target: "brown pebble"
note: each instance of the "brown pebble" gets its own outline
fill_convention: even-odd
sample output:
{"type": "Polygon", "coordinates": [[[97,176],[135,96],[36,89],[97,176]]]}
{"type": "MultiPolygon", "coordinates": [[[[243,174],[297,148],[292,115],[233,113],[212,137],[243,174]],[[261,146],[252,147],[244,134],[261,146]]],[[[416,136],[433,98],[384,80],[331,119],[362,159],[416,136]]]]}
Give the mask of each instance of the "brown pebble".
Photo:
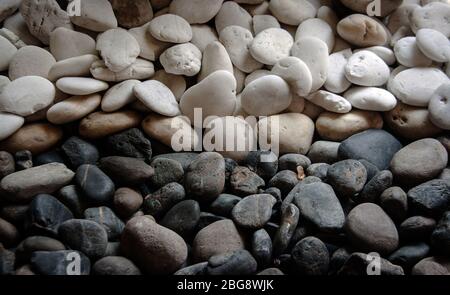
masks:
{"type": "Polygon", "coordinates": [[[138,212],[143,203],[143,199],[142,195],[138,192],[132,189],[128,188],[120,188],[115,192],[114,199],[114,207],[119,215],[123,217],[127,218],[138,212]]]}
{"type": "Polygon", "coordinates": [[[19,240],[19,233],[16,227],[12,224],[5,220],[1,218],[0,219],[0,241],[4,246],[8,248],[16,244],[19,240]]]}
{"type": "Polygon", "coordinates": [[[79,129],[80,136],[91,139],[96,139],[108,136],[119,132],[125,130],[133,128],[138,126],[142,120],[141,114],[133,111],[119,111],[121,112],[110,113],[98,112],[91,114],[83,119],[80,124],[79,129]]]}

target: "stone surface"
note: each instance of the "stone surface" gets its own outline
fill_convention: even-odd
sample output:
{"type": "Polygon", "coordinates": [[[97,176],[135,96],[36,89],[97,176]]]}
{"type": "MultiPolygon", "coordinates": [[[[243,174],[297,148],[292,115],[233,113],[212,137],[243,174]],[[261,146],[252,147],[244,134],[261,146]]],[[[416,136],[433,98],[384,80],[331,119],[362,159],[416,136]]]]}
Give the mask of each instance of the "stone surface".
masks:
{"type": "Polygon", "coordinates": [[[337,31],[340,37],[341,37],[346,41],[354,45],[362,47],[366,47],[386,44],[389,38],[386,30],[381,23],[380,23],[366,15],[360,14],[353,14],[345,18],[340,21],[337,26],[337,31]]]}
{"type": "Polygon", "coordinates": [[[336,191],[339,196],[346,197],[351,197],[357,194],[362,191],[367,180],[367,173],[366,169],[363,164],[358,161],[354,160],[345,160],[334,164],[329,167],[327,174],[327,180],[333,187],[336,191]]]}
{"type": "Polygon", "coordinates": [[[259,195],[254,195],[246,197],[242,200],[233,208],[232,213],[232,217],[236,224],[241,227],[251,229],[258,229],[263,227],[269,220],[272,214],[272,208],[276,202],[275,198],[273,196],[266,194],[261,194],[259,195]]]}
{"type": "Polygon", "coordinates": [[[432,60],[438,62],[447,62],[450,58],[450,44],[447,37],[438,31],[431,29],[421,29],[417,31],[416,38],[417,45],[423,54],[432,60]]]}
{"type": "Polygon", "coordinates": [[[255,231],[252,237],[252,243],[251,253],[252,255],[260,266],[269,265],[272,257],[272,241],[269,235],[266,230],[262,229],[255,231]]]}
{"type": "Polygon", "coordinates": [[[113,152],[117,155],[142,159],[148,162],[152,159],[152,146],[150,140],[146,138],[142,131],[136,128],[132,128],[116,134],[112,135],[107,138],[108,145],[113,152]]]}
{"type": "Polygon", "coordinates": [[[70,58],[77,57],[90,54],[91,55],[97,55],[96,46],[96,42],[93,38],[86,34],[68,29],[64,27],[58,27],[50,33],[50,51],[57,61],[59,61],[70,58]]]}
{"type": "Polygon", "coordinates": [[[363,50],[353,54],[348,60],[348,62],[345,68],[345,74],[347,79],[354,84],[362,86],[381,86],[385,84],[389,79],[390,71],[388,67],[384,61],[374,53],[369,51],[363,50]]]}
{"type": "Polygon", "coordinates": [[[124,275],[141,275],[140,270],[136,267],[134,263],[126,258],[117,256],[109,256],[101,259],[96,262],[95,263],[92,268],[92,273],[95,275],[111,276],[124,275]]]}
{"type": "Polygon", "coordinates": [[[306,237],[297,243],[294,247],[292,251],[292,258],[296,268],[301,274],[306,275],[324,275],[327,273],[329,266],[329,253],[324,243],[320,240],[314,237],[306,237]]]}
{"type": "Polygon", "coordinates": [[[223,0],[215,0],[211,1],[205,0],[195,0],[188,3],[182,0],[176,0],[171,2],[169,12],[180,16],[187,20],[191,24],[201,24],[206,23],[216,16],[222,6],[223,0]]]}
{"type": "Polygon", "coordinates": [[[191,43],[185,43],[171,47],[162,53],[160,57],[160,61],[164,68],[167,73],[178,75],[183,75],[191,77],[196,75],[200,72],[201,66],[202,53],[196,46],[191,43]]]}
{"type": "Polygon", "coordinates": [[[433,2],[413,11],[410,17],[411,27],[412,31],[416,33],[421,29],[425,28],[437,30],[446,36],[447,38],[450,37],[450,29],[447,28],[449,23],[448,18],[450,14],[450,7],[445,3],[433,2]]]}
{"type": "Polygon", "coordinates": [[[96,110],[100,105],[102,100],[101,95],[97,94],[92,94],[90,95],[85,95],[73,96],[65,100],[55,104],[48,109],[47,113],[47,117],[48,121],[54,124],[58,125],[65,124],[76,121],[85,117],[96,110]]]}
{"type": "Polygon", "coordinates": [[[274,65],[280,60],[289,56],[291,49],[293,45],[294,41],[291,35],[286,31],[282,29],[278,28],[269,28],[257,34],[253,40],[250,48],[250,52],[253,57],[258,61],[264,64],[269,65],[274,65]]]}
{"type": "Polygon", "coordinates": [[[197,201],[191,200],[186,200],[177,204],[170,209],[163,218],[160,223],[163,226],[168,228],[172,230],[181,236],[185,238],[189,238],[195,231],[195,229],[200,219],[200,206],[197,201]]]}
{"type": "Polygon", "coordinates": [[[103,91],[109,88],[109,85],[105,82],[98,80],[90,78],[70,77],[65,77],[59,79],[56,83],[57,88],[67,94],[74,95],[88,95],[103,91]]]}
{"type": "Polygon", "coordinates": [[[385,90],[381,88],[371,87],[354,87],[345,92],[344,97],[350,102],[353,107],[363,110],[375,111],[384,112],[393,110],[397,104],[397,99],[390,92],[385,90]]]}
{"type": "Polygon", "coordinates": [[[129,1],[131,0],[110,0],[115,16],[117,17],[117,21],[120,26],[127,28],[133,28],[138,26],[143,25],[152,20],[153,16],[153,11],[151,3],[149,1],[145,0],[129,1]]]}
{"type": "Polygon", "coordinates": [[[411,189],[408,193],[408,201],[409,209],[413,212],[419,215],[424,216],[438,217],[446,211],[450,202],[450,184],[448,181],[435,179],[424,183],[418,186],[411,189]]]}
{"type": "Polygon", "coordinates": [[[181,201],[185,199],[186,194],[183,186],[177,183],[170,183],[153,193],[149,195],[144,199],[143,208],[144,212],[157,218],[162,217],[168,210],[181,201]]]}
{"type": "Polygon", "coordinates": [[[5,113],[0,113],[0,124],[2,125],[2,129],[0,132],[0,140],[3,140],[14,134],[14,133],[22,127],[25,121],[22,117],[16,115],[5,113]]]}
{"type": "Polygon", "coordinates": [[[238,195],[246,196],[256,194],[258,193],[259,189],[265,186],[265,183],[263,179],[246,167],[236,167],[232,172],[230,176],[230,186],[232,191],[238,195]]]}
{"type": "Polygon", "coordinates": [[[32,267],[38,274],[45,275],[68,275],[67,269],[71,269],[70,264],[74,259],[74,257],[79,257],[80,261],[80,275],[89,275],[91,266],[89,258],[84,254],[82,252],[70,250],[61,250],[59,251],[38,251],[34,252],[31,256],[30,263],[32,267]]]}
{"type": "Polygon", "coordinates": [[[155,38],[159,40],[164,42],[177,43],[183,43],[190,42],[192,38],[192,31],[189,23],[183,18],[177,15],[173,14],[164,14],[153,19],[150,23],[148,28],[151,35],[155,38]]]}
{"type": "Polygon", "coordinates": [[[257,269],[257,262],[249,252],[245,250],[238,250],[238,251],[221,254],[216,255],[211,257],[208,262],[208,265],[206,270],[206,274],[211,275],[229,275],[233,274],[240,275],[249,275],[255,273],[257,269]]]}
{"type": "Polygon", "coordinates": [[[98,60],[98,56],[91,54],[85,54],[87,55],[78,56],[61,60],[54,64],[50,69],[48,73],[48,79],[53,82],[58,80],[58,79],[63,77],[78,76],[86,76],[90,75],[90,68],[93,63],[98,60]]]}
{"type": "Polygon", "coordinates": [[[448,115],[450,108],[450,80],[449,83],[444,84],[437,89],[431,98],[430,103],[428,107],[429,113],[429,118],[433,124],[441,128],[446,130],[450,130],[450,118],[449,120],[448,115]]]}
{"type": "Polygon", "coordinates": [[[12,44],[7,39],[2,36],[0,36],[0,50],[2,51],[2,55],[0,59],[0,70],[3,71],[8,70],[9,67],[11,62],[12,61],[14,56],[17,52],[17,48],[12,44]]]}
{"type": "Polygon", "coordinates": [[[299,1],[289,0],[274,0],[276,1],[271,1],[269,6],[270,10],[277,19],[281,22],[290,25],[297,26],[304,21],[315,16],[317,12],[316,8],[310,1],[304,0],[299,1]]]}
{"type": "Polygon", "coordinates": [[[431,243],[434,248],[440,253],[444,255],[448,256],[450,247],[449,248],[450,242],[450,211],[446,211],[442,216],[431,236],[431,243]]]}
{"type": "Polygon", "coordinates": [[[111,156],[100,159],[99,165],[104,172],[111,177],[112,180],[116,183],[120,183],[126,185],[139,185],[144,183],[150,180],[155,173],[154,169],[146,163],[141,159],[139,159],[128,157],[111,156]]]}
{"type": "Polygon", "coordinates": [[[176,99],[171,90],[161,82],[155,80],[151,80],[139,84],[134,87],[134,93],[137,98],[147,107],[151,110],[162,115],[172,117],[180,115],[180,110],[176,99]]]}
{"type": "Polygon", "coordinates": [[[109,202],[112,198],[115,190],[115,186],[111,179],[102,171],[96,166],[88,164],[85,164],[78,167],[75,178],[77,185],[80,189],[83,194],[90,202],[98,204],[105,203],[109,202]]]}
{"type": "Polygon", "coordinates": [[[125,111],[120,111],[112,113],[107,113],[99,112],[93,113],[84,118],[80,123],[79,128],[79,134],[83,137],[90,139],[96,139],[106,137],[126,130],[132,128],[137,127],[140,123],[142,119],[141,115],[133,111],[127,110],[125,111]]]}
{"type": "Polygon", "coordinates": [[[82,1],[80,8],[81,14],[78,16],[71,16],[70,21],[71,19],[72,23],[78,26],[95,32],[103,32],[117,27],[118,23],[111,4],[108,0],[100,0],[96,1],[82,1]]]}
{"type": "Polygon", "coordinates": [[[100,80],[110,82],[119,82],[132,79],[143,80],[151,78],[155,72],[153,63],[149,61],[139,58],[127,68],[117,73],[112,71],[106,66],[105,62],[100,60],[93,63],[90,70],[93,77],[100,80]]]}

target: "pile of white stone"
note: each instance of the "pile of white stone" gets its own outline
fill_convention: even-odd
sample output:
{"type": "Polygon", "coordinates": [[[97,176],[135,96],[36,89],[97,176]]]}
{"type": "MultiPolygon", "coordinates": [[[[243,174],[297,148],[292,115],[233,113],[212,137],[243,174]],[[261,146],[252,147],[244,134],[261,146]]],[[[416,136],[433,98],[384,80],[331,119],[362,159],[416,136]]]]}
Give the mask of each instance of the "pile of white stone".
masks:
{"type": "MultiPolygon", "coordinates": [[[[370,128],[382,128],[385,123],[399,136],[411,139],[433,136],[444,130],[450,130],[450,1],[411,0],[399,1],[381,0],[381,16],[375,17],[366,16],[367,1],[340,0],[354,13],[340,19],[333,9],[332,1],[308,0],[198,0],[80,1],[79,15],[72,15],[61,9],[55,0],[0,0],[0,73],[0,122],[0,146],[19,149],[19,141],[31,136],[33,124],[47,120],[48,133],[63,124],[79,122],[80,135],[93,139],[139,125],[153,138],[167,144],[175,132],[182,130],[191,131],[195,108],[202,108],[203,116],[234,117],[237,128],[247,128],[248,123],[238,116],[266,116],[257,123],[262,127],[276,117],[280,130],[281,153],[306,153],[309,149],[316,129],[322,139],[340,141],[354,134],[370,128]]],[[[251,126],[256,134],[258,126],[251,126]]],[[[49,136],[55,145],[55,136],[49,136]]]]}

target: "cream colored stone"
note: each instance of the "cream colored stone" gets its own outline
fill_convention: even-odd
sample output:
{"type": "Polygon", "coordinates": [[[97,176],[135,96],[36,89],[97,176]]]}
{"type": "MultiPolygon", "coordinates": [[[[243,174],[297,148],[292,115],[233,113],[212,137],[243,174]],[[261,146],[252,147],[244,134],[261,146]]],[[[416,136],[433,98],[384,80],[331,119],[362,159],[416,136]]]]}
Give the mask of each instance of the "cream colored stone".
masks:
{"type": "Polygon", "coordinates": [[[223,45],[220,42],[216,41],[208,45],[203,53],[202,66],[201,71],[198,78],[198,82],[202,80],[212,73],[219,70],[224,70],[233,73],[233,65],[227,51],[223,45]]]}
{"type": "Polygon", "coordinates": [[[170,74],[167,73],[163,70],[158,70],[152,78],[154,80],[156,80],[166,85],[172,92],[175,96],[177,100],[178,101],[179,101],[186,90],[186,86],[187,87],[185,78],[182,76],[170,74]]]}
{"type": "Polygon", "coordinates": [[[388,81],[390,74],[390,69],[382,59],[375,54],[369,51],[364,50],[353,54],[349,59],[347,64],[345,68],[345,75],[347,79],[354,84],[364,86],[380,86],[384,85],[388,81]]]}
{"type": "Polygon", "coordinates": [[[292,96],[289,85],[288,83],[278,76],[273,75],[269,75],[260,78],[247,85],[242,93],[241,102],[243,110],[250,115],[259,116],[268,116],[278,114],[289,107],[292,100],[292,96]]]}
{"type": "Polygon", "coordinates": [[[325,82],[324,86],[328,91],[336,93],[342,93],[348,89],[351,85],[351,83],[346,77],[345,73],[345,69],[349,59],[352,55],[352,49],[346,49],[341,51],[333,53],[329,57],[329,68],[326,82],[325,82]]]}
{"type": "Polygon", "coordinates": [[[329,25],[332,30],[334,35],[336,35],[336,28],[339,21],[339,18],[334,10],[329,6],[323,5],[318,10],[317,14],[317,18],[318,18],[324,21],[329,25]]]}
{"type": "Polygon", "coordinates": [[[152,20],[149,25],[148,28],[149,33],[155,38],[159,40],[164,42],[177,43],[185,43],[191,41],[192,37],[192,31],[189,23],[183,18],[177,15],[173,14],[166,14],[157,17],[152,20]]]}
{"type": "Polygon", "coordinates": [[[20,0],[3,0],[0,4],[0,22],[1,22],[6,18],[11,15],[19,8],[22,1],[20,0]]]}
{"type": "Polygon", "coordinates": [[[299,96],[307,96],[310,92],[312,88],[312,76],[310,71],[307,65],[303,61],[296,57],[287,57],[278,61],[274,66],[271,71],[274,74],[279,76],[289,83],[294,93],[299,96]]]}
{"type": "Polygon", "coordinates": [[[258,124],[259,142],[260,147],[267,147],[268,143],[276,146],[277,133],[279,136],[279,150],[280,154],[296,153],[303,154],[307,154],[311,146],[314,133],[314,123],[307,115],[292,113],[277,115],[261,119],[258,124]],[[269,141],[274,138],[274,141],[269,141]]]}
{"type": "Polygon", "coordinates": [[[432,60],[427,57],[422,53],[417,45],[416,37],[406,37],[401,39],[395,44],[394,51],[396,57],[398,62],[403,65],[407,67],[427,67],[432,64],[432,60]]]}
{"type": "Polygon", "coordinates": [[[394,109],[397,104],[397,99],[390,92],[386,90],[381,88],[371,87],[353,87],[348,90],[343,96],[351,103],[353,107],[363,110],[385,112],[394,109]]]}
{"type": "Polygon", "coordinates": [[[281,22],[290,25],[298,26],[298,25],[307,19],[315,17],[317,12],[317,8],[310,2],[306,0],[270,0],[270,10],[275,17],[281,22]]]}
{"type": "Polygon", "coordinates": [[[321,40],[327,44],[330,53],[333,49],[335,44],[335,36],[333,31],[331,27],[328,23],[323,20],[319,18],[313,18],[305,21],[300,24],[296,32],[295,41],[305,37],[315,37],[321,40]]]}
{"type": "Polygon", "coordinates": [[[319,117],[321,113],[325,112],[326,110],[312,103],[307,100],[304,100],[304,109],[302,113],[310,118],[315,121],[319,117]]]}
{"type": "Polygon", "coordinates": [[[215,41],[218,41],[218,37],[216,31],[211,27],[207,25],[192,25],[191,27],[193,35],[191,42],[193,44],[203,52],[209,44],[215,41]]]}
{"type": "Polygon", "coordinates": [[[192,0],[188,1],[182,0],[173,0],[170,5],[170,13],[172,13],[180,16],[187,20],[191,24],[202,24],[208,22],[216,16],[220,9],[224,0],[192,0]]]}
{"type": "Polygon", "coordinates": [[[342,141],[353,135],[369,129],[381,129],[383,126],[383,120],[380,114],[381,113],[358,110],[355,109],[346,114],[340,114],[328,112],[321,113],[316,122],[316,129],[323,140],[342,141]]]}
{"type": "Polygon", "coordinates": [[[302,113],[304,112],[306,103],[304,98],[296,95],[293,95],[292,101],[290,105],[284,112],[287,113],[302,113]]]}
{"type": "Polygon", "coordinates": [[[260,78],[270,75],[272,75],[272,72],[268,70],[262,69],[261,70],[257,70],[253,72],[246,76],[244,83],[244,86],[247,86],[254,81],[260,78]]]}
{"type": "Polygon", "coordinates": [[[389,40],[389,37],[385,28],[380,23],[366,15],[360,14],[353,14],[343,19],[338,23],[337,30],[338,34],[345,40],[354,45],[362,47],[366,47],[386,44],[389,40]]]}
{"type": "Polygon", "coordinates": [[[42,42],[31,34],[23,17],[21,13],[19,12],[18,12],[4,20],[3,27],[5,28],[12,32],[16,35],[27,45],[32,45],[41,46],[42,42]]]}
{"type": "Polygon", "coordinates": [[[81,77],[90,75],[90,68],[93,63],[100,59],[95,55],[83,55],[79,56],[70,58],[62,60],[54,64],[50,69],[48,75],[48,79],[51,81],[55,81],[63,77],[74,77],[81,76],[81,77]]]}
{"type": "Polygon", "coordinates": [[[238,4],[232,1],[228,1],[223,3],[221,8],[215,18],[215,24],[216,30],[219,34],[225,27],[233,25],[240,26],[252,32],[252,16],[244,9],[238,4]]]}
{"type": "Polygon", "coordinates": [[[17,51],[17,48],[12,44],[5,38],[1,36],[0,37],[0,53],[1,51],[0,60],[0,71],[4,71],[8,70],[10,63],[17,51]]]}
{"type": "Polygon", "coordinates": [[[355,50],[355,53],[357,53],[364,50],[365,51],[369,51],[375,54],[383,60],[387,65],[391,65],[395,64],[396,60],[395,54],[390,48],[382,46],[371,46],[373,47],[369,47],[355,50]]]}
{"type": "Polygon", "coordinates": [[[142,59],[138,59],[131,66],[122,71],[117,73],[110,71],[102,60],[99,60],[93,63],[90,70],[93,77],[99,80],[110,82],[118,82],[131,79],[142,80],[148,79],[152,77],[155,72],[153,63],[149,61],[142,59]]]}
{"type": "Polygon", "coordinates": [[[143,58],[148,60],[153,61],[157,60],[161,54],[165,50],[172,44],[160,41],[155,38],[150,34],[148,32],[149,27],[150,23],[147,24],[140,27],[133,28],[128,31],[136,40],[139,44],[140,48],[140,52],[139,56],[143,58]]]}
{"type": "Polygon", "coordinates": [[[35,46],[27,46],[18,50],[10,62],[9,69],[9,77],[11,80],[15,80],[21,77],[28,76],[39,76],[47,79],[49,72],[51,68],[56,62],[53,56],[47,51],[39,47],[35,46]]]}
{"type": "Polygon", "coordinates": [[[108,83],[98,80],[90,78],[78,77],[65,77],[60,79],[55,83],[58,89],[68,94],[75,95],[87,95],[103,91],[109,88],[108,83]]]}
{"type": "Polygon", "coordinates": [[[58,61],[73,57],[76,57],[89,54],[97,55],[96,44],[95,40],[93,38],[86,34],[68,29],[63,27],[59,27],[50,33],[50,51],[57,61],[58,61]]]}
{"type": "Polygon", "coordinates": [[[273,65],[281,59],[289,56],[291,49],[293,45],[294,41],[291,35],[286,31],[282,29],[278,28],[269,28],[259,33],[253,40],[250,47],[250,52],[253,57],[258,61],[264,64],[269,65],[273,65]]]}
{"type": "Polygon", "coordinates": [[[138,80],[127,80],[122,82],[115,85],[108,90],[103,97],[101,104],[102,111],[107,112],[114,112],[119,110],[125,106],[135,101],[136,97],[134,94],[134,87],[142,82],[138,80]]]}
{"type": "Polygon", "coordinates": [[[327,91],[321,90],[311,94],[307,97],[308,101],[309,101],[323,108],[328,111],[336,113],[342,113],[340,114],[349,113],[352,109],[352,104],[348,100],[341,96],[327,91]]]}
{"type": "Polygon", "coordinates": [[[240,70],[246,73],[250,73],[254,71],[263,67],[263,64],[257,61],[250,53],[250,47],[253,41],[253,37],[250,31],[242,27],[238,26],[229,26],[221,31],[220,36],[220,41],[226,49],[234,66],[235,66],[240,70]]]}
{"type": "Polygon", "coordinates": [[[342,51],[347,49],[351,49],[352,46],[346,41],[340,37],[338,36],[336,36],[335,41],[335,45],[332,52],[334,53],[342,51]]]}
{"type": "Polygon", "coordinates": [[[253,18],[253,30],[255,34],[256,35],[263,31],[263,30],[271,28],[280,28],[280,25],[278,21],[274,16],[270,15],[255,15],[253,18]]]}
{"type": "Polygon", "coordinates": [[[175,97],[171,91],[167,86],[160,82],[155,80],[151,80],[139,84],[134,87],[134,93],[137,98],[147,107],[151,110],[162,115],[170,117],[174,117],[180,115],[180,110],[177,101],[175,97]]]}
{"type": "Polygon", "coordinates": [[[442,85],[436,90],[431,99],[428,108],[430,115],[430,119],[433,124],[445,130],[450,130],[450,81],[447,83],[442,85]]]}
{"type": "Polygon", "coordinates": [[[51,107],[47,112],[47,117],[48,121],[54,124],[58,125],[65,124],[76,121],[83,118],[93,112],[97,109],[101,102],[101,95],[97,94],[85,96],[74,96],[70,98],[56,104],[51,107]]]}
{"type": "Polygon", "coordinates": [[[245,86],[245,84],[246,74],[235,67],[233,67],[233,73],[237,83],[236,92],[237,93],[241,93],[245,86]]]}
{"type": "Polygon", "coordinates": [[[0,94],[3,90],[5,86],[6,88],[6,84],[7,85],[11,82],[8,77],[0,75],[0,94]]]}
{"type": "Polygon", "coordinates": [[[19,49],[26,46],[26,44],[13,32],[6,28],[1,28],[0,31],[0,36],[1,36],[8,40],[12,45],[18,49],[19,49]]]}
{"type": "Polygon", "coordinates": [[[450,5],[445,3],[437,2],[433,2],[421,7],[417,7],[410,16],[410,25],[414,33],[416,33],[421,29],[425,28],[432,29],[436,30],[440,32],[448,38],[450,37],[450,5]]]}
{"type": "Polygon", "coordinates": [[[270,1],[266,0],[259,4],[253,5],[243,5],[244,9],[246,9],[252,16],[259,15],[269,14],[271,13],[269,7],[269,2],[270,1]]]}
{"type": "Polygon", "coordinates": [[[450,62],[450,41],[443,34],[438,31],[431,29],[421,29],[417,31],[416,40],[417,45],[423,54],[432,60],[438,62],[450,62]]]}
{"type": "Polygon", "coordinates": [[[25,121],[24,118],[13,114],[4,113],[0,112],[0,126],[2,126],[0,129],[0,141],[1,141],[7,138],[13,134],[22,127],[25,121]]]}
{"type": "Polygon", "coordinates": [[[81,15],[77,16],[75,15],[70,18],[73,23],[78,26],[95,32],[103,32],[117,27],[118,23],[113,10],[111,4],[108,0],[98,0],[94,1],[80,1],[80,7],[81,15]]]}
{"type": "Polygon", "coordinates": [[[201,66],[202,53],[196,46],[191,43],[186,43],[173,46],[162,53],[160,57],[160,61],[166,72],[172,74],[178,75],[193,76],[197,75],[200,72],[201,66]]]}
{"type": "Polygon", "coordinates": [[[51,82],[44,78],[37,76],[25,76],[27,77],[22,77],[15,80],[5,86],[0,94],[0,111],[6,112],[22,116],[26,116],[31,115],[43,109],[52,104],[55,98],[55,87],[51,82]]]}

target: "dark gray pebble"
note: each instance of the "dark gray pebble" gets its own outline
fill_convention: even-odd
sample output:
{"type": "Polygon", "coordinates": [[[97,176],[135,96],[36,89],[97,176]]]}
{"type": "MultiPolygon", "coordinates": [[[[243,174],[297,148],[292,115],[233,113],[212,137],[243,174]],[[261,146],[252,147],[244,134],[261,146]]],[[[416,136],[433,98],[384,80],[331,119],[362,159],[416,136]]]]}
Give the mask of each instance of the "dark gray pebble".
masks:
{"type": "Polygon", "coordinates": [[[316,163],[309,166],[306,171],[306,175],[316,177],[322,180],[322,181],[326,181],[327,179],[328,170],[330,167],[330,165],[325,163],[316,163]]]}
{"type": "Polygon", "coordinates": [[[207,268],[206,273],[209,275],[250,275],[255,273],[257,269],[257,262],[249,252],[245,250],[239,250],[234,252],[213,256],[209,259],[207,268]]]}
{"type": "Polygon", "coordinates": [[[157,158],[150,163],[153,168],[155,173],[151,176],[150,181],[153,187],[158,188],[162,187],[170,183],[174,182],[178,182],[182,179],[184,175],[184,171],[182,165],[177,161],[172,159],[162,158],[157,158]]]}
{"type": "Polygon", "coordinates": [[[393,177],[392,173],[388,170],[384,170],[375,175],[371,180],[367,182],[362,191],[356,198],[356,201],[360,203],[368,202],[377,203],[379,202],[379,199],[382,193],[391,186],[393,181],[393,177]]]}
{"type": "Polygon", "coordinates": [[[284,170],[279,172],[269,181],[268,186],[270,187],[274,187],[279,188],[283,196],[286,196],[299,182],[299,180],[296,173],[292,171],[288,170],[284,170]]]}
{"type": "Polygon", "coordinates": [[[442,215],[449,207],[450,203],[450,181],[440,180],[432,180],[411,189],[408,193],[408,198],[409,208],[413,214],[428,216],[433,217],[438,217],[442,215]]]}
{"type": "Polygon", "coordinates": [[[407,195],[402,188],[398,187],[390,187],[383,192],[380,197],[380,205],[383,209],[394,221],[399,222],[403,221],[406,218],[408,210],[408,202],[407,195]]]}
{"type": "Polygon", "coordinates": [[[254,232],[252,237],[251,244],[251,252],[253,256],[257,262],[259,267],[264,267],[270,264],[272,257],[272,241],[269,235],[266,230],[262,229],[254,232]]]}
{"type": "Polygon", "coordinates": [[[108,146],[113,154],[122,156],[142,159],[150,163],[152,156],[152,146],[150,140],[146,138],[143,132],[137,128],[133,128],[117,134],[108,137],[107,142],[108,146]]]}
{"type": "Polygon", "coordinates": [[[185,200],[173,206],[166,214],[159,224],[170,229],[174,231],[184,238],[189,237],[193,234],[196,227],[200,219],[200,207],[199,203],[193,200],[185,200]]]}
{"type": "Polygon", "coordinates": [[[109,276],[126,275],[136,276],[137,275],[141,275],[140,271],[134,263],[128,259],[124,257],[116,256],[109,256],[101,259],[96,262],[95,263],[92,268],[92,274],[97,275],[109,276]]]}
{"type": "Polygon", "coordinates": [[[401,266],[405,271],[410,269],[421,260],[428,256],[429,252],[430,252],[430,248],[427,244],[422,242],[422,243],[411,244],[403,246],[390,255],[388,259],[393,264],[401,266]]]}
{"type": "Polygon", "coordinates": [[[407,241],[424,241],[429,239],[431,234],[434,230],[436,226],[436,221],[431,218],[420,216],[413,216],[405,220],[400,224],[399,229],[400,239],[407,241]]]}
{"type": "Polygon", "coordinates": [[[89,202],[96,204],[103,204],[107,203],[111,201],[115,191],[115,186],[111,179],[101,170],[95,165],[86,164],[80,166],[77,170],[75,180],[83,195],[86,197],[89,202]]]}
{"type": "Polygon", "coordinates": [[[59,200],[70,209],[77,218],[82,218],[84,210],[88,207],[87,200],[82,196],[81,191],[76,185],[69,185],[61,188],[58,194],[59,196],[59,200]]]}
{"type": "Polygon", "coordinates": [[[300,166],[304,168],[306,170],[311,164],[311,160],[307,157],[303,155],[299,154],[288,154],[281,156],[279,159],[279,171],[288,170],[295,172],[297,172],[297,167],[300,166]]]}
{"type": "Polygon", "coordinates": [[[450,256],[450,211],[446,211],[443,215],[433,232],[431,236],[431,240],[432,246],[435,249],[440,253],[447,256],[450,256]]]}
{"type": "Polygon", "coordinates": [[[298,224],[300,214],[298,209],[295,205],[291,204],[282,213],[282,215],[279,229],[277,231],[274,238],[273,247],[274,257],[278,257],[279,255],[283,254],[288,247],[296,229],[298,224]]]}
{"type": "Polygon", "coordinates": [[[125,157],[112,156],[100,159],[100,168],[116,183],[128,185],[138,185],[150,180],[155,173],[153,168],[140,159],[125,157]]]}
{"type": "Polygon", "coordinates": [[[329,263],[330,259],[328,250],[324,243],[320,240],[314,237],[306,237],[297,243],[293,249],[291,254],[293,260],[295,264],[295,267],[299,274],[304,275],[326,275],[328,271],[329,267],[329,263]]]}
{"type": "Polygon", "coordinates": [[[34,270],[38,273],[42,275],[90,275],[90,260],[82,253],[78,251],[70,250],[64,250],[62,251],[54,251],[50,252],[46,251],[39,251],[32,253],[31,260],[31,264],[34,270]],[[75,266],[79,260],[79,269],[75,266]],[[78,274],[77,269],[79,272],[78,274]]]}
{"type": "Polygon", "coordinates": [[[89,164],[96,165],[99,158],[99,154],[98,150],[95,146],[88,142],[77,137],[73,136],[64,142],[61,148],[68,160],[71,166],[75,169],[84,164],[89,164]]]}
{"type": "Polygon", "coordinates": [[[145,213],[154,216],[155,218],[159,218],[163,216],[169,209],[179,202],[185,199],[186,194],[184,188],[181,184],[177,183],[171,183],[161,188],[152,194],[148,195],[144,200],[143,205],[143,209],[145,213]]]}
{"type": "Polygon", "coordinates": [[[358,193],[362,191],[367,180],[367,172],[364,166],[359,161],[353,160],[345,160],[334,164],[328,169],[327,176],[327,182],[332,185],[338,196],[343,197],[352,197],[358,193]]]}
{"type": "Polygon", "coordinates": [[[93,208],[86,209],[84,213],[84,217],[86,220],[90,220],[95,222],[103,226],[107,233],[109,240],[115,240],[119,238],[124,228],[124,224],[109,207],[99,207],[93,208]]]}
{"type": "Polygon", "coordinates": [[[234,206],[242,200],[243,199],[239,197],[234,195],[228,194],[222,194],[209,206],[209,211],[214,214],[226,217],[230,217],[234,206]]]}
{"type": "Polygon", "coordinates": [[[240,196],[245,196],[259,193],[259,189],[265,186],[265,181],[259,176],[254,172],[252,172],[249,168],[245,167],[237,166],[233,171],[230,178],[230,188],[232,192],[240,196]]]}
{"type": "Polygon", "coordinates": [[[245,164],[250,170],[254,172],[258,175],[265,180],[269,180],[277,173],[278,169],[278,161],[277,157],[273,152],[261,151],[251,151],[245,160],[245,164]]]}
{"type": "Polygon", "coordinates": [[[315,141],[312,145],[308,153],[308,157],[312,163],[325,163],[332,164],[338,161],[338,151],[340,143],[336,142],[326,141],[315,141]]]}

